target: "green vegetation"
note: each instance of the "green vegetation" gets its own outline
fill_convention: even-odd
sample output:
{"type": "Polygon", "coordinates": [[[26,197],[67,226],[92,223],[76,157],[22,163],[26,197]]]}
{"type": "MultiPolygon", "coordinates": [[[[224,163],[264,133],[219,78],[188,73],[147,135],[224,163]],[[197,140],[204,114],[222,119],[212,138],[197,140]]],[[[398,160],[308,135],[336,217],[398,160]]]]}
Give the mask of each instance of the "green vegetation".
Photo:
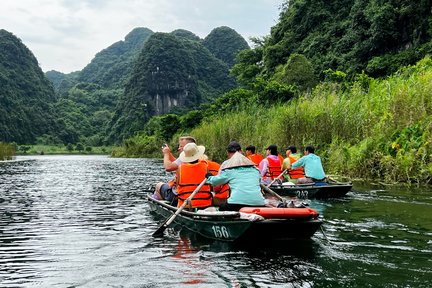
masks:
{"type": "Polygon", "coordinates": [[[21,143],[34,143],[37,137],[44,134],[55,135],[59,135],[62,128],[62,121],[57,121],[57,114],[53,107],[56,100],[54,91],[50,83],[43,73],[38,64],[36,59],[29,49],[16,37],[11,33],[0,28],[0,137],[0,141],[21,143]]]}
{"type": "Polygon", "coordinates": [[[254,144],[262,149],[270,144],[276,144],[281,147],[294,144],[300,147],[310,144],[316,145],[317,153],[322,156],[327,173],[344,175],[354,177],[382,179],[387,182],[409,182],[432,183],[432,101],[430,97],[432,90],[432,61],[428,56],[416,65],[404,68],[394,75],[385,79],[378,80],[361,75],[348,86],[333,82],[324,82],[311,92],[289,102],[267,107],[260,105],[243,106],[236,111],[212,117],[190,131],[200,143],[206,146],[208,155],[213,159],[222,160],[225,156],[224,150],[227,143],[234,138],[244,145],[254,144]]]}
{"type": "Polygon", "coordinates": [[[5,142],[0,142],[0,161],[8,160],[12,160],[12,157],[15,156],[16,149],[14,144],[4,143],[5,142]]]}
{"type": "Polygon", "coordinates": [[[266,39],[263,49],[263,67],[264,73],[273,74],[277,67],[286,61],[292,53],[304,54],[312,63],[316,73],[323,79],[323,71],[330,69],[343,71],[352,76],[363,71],[374,78],[392,74],[403,66],[413,64],[432,51],[431,38],[431,2],[406,0],[394,1],[366,0],[344,0],[322,1],[288,0],[284,2],[279,21],[271,30],[271,35],[266,39]]]}
{"type": "Polygon", "coordinates": [[[283,147],[294,144],[301,148],[309,144],[314,145],[322,158],[328,174],[339,174],[354,178],[382,179],[387,182],[407,182],[432,183],[432,102],[429,96],[432,90],[432,60],[427,57],[414,66],[409,66],[384,79],[374,79],[363,74],[356,75],[354,82],[339,82],[344,73],[327,71],[328,79],[317,86],[313,91],[304,93],[288,102],[279,101],[273,105],[265,104],[266,96],[272,84],[258,90],[267,93],[258,93],[251,90],[239,89],[227,93],[196,115],[206,115],[206,117],[196,120],[197,125],[191,129],[183,125],[189,113],[178,118],[172,118],[165,114],[166,123],[162,126],[163,118],[153,119],[142,134],[126,140],[123,145],[115,150],[114,156],[130,157],[145,156],[149,157],[160,156],[160,146],[165,140],[174,148],[178,135],[187,134],[195,136],[200,144],[206,145],[206,152],[211,159],[222,161],[226,156],[225,149],[228,142],[234,139],[238,141],[244,146],[254,143],[261,151],[271,143],[283,147]]]}
{"type": "MultiPolygon", "coordinates": [[[[95,147],[111,143],[123,143],[111,153],[119,157],[144,157],[159,156],[161,144],[166,142],[175,148],[178,135],[191,134],[206,146],[209,157],[220,161],[225,158],[225,145],[233,139],[262,148],[272,143],[282,147],[293,143],[300,147],[313,143],[325,162],[327,172],[366,178],[379,178],[386,181],[431,182],[431,102],[431,61],[428,56],[432,51],[432,3],[428,1],[337,0],[327,1],[284,0],[279,19],[267,37],[251,39],[255,46],[250,50],[245,40],[229,27],[217,27],[203,40],[191,32],[179,29],[169,33],[155,33],[145,28],[134,29],[125,39],[98,53],[91,63],[81,71],[65,74],[54,71],[47,72],[57,94],[48,86],[31,52],[10,33],[0,29],[0,49],[7,51],[0,54],[0,87],[7,87],[0,90],[0,141],[57,146],[66,153],[98,153],[95,147]]],[[[50,153],[48,149],[20,146],[21,153],[50,153]]]]}
{"type": "Polygon", "coordinates": [[[206,37],[203,42],[204,46],[214,55],[225,63],[231,68],[235,63],[236,56],[241,50],[249,49],[249,45],[247,43],[244,38],[231,28],[224,26],[213,29],[206,37]]]}
{"type": "Polygon", "coordinates": [[[201,42],[197,41],[189,34],[177,30],[173,34],[163,33],[155,33],[147,40],[132,72],[131,78],[125,87],[125,93],[119,100],[116,111],[110,124],[109,142],[117,142],[128,137],[141,130],[152,116],[156,116],[168,113],[181,113],[192,107],[211,101],[225,92],[236,87],[236,82],[229,74],[228,66],[220,61],[205,48],[201,42]]]}
{"type": "Polygon", "coordinates": [[[101,146],[95,147],[89,146],[85,146],[81,143],[74,145],[70,144],[64,145],[61,144],[57,145],[44,145],[40,144],[36,145],[19,145],[17,150],[17,154],[24,155],[45,155],[82,154],[107,154],[107,155],[112,153],[113,148],[109,146],[101,146]]]}

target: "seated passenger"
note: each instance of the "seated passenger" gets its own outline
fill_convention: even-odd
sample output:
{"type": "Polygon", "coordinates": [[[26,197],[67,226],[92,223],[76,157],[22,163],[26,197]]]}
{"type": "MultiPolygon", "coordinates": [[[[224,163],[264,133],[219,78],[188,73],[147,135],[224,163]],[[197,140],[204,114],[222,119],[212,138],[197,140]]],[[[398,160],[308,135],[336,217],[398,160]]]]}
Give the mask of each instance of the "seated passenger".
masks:
{"type": "Polygon", "coordinates": [[[321,161],[320,157],[314,154],[314,146],[306,146],[303,157],[302,157],[291,165],[292,169],[295,169],[299,167],[304,167],[305,177],[299,178],[297,183],[300,184],[312,183],[317,182],[324,181],[326,178],[321,161]]]}
{"type": "MultiPolygon", "coordinates": [[[[179,158],[182,162],[179,167],[176,173],[177,185],[177,189],[178,207],[180,207],[183,203],[201,183],[205,179],[208,172],[208,166],[206,160],[200,160],[203,156],[205,150],[205,146],[198,146],[194,143],[189,143],[184,146],[179,158]]],[[[210,185],[205,184],[192,199],[190,205],[185,206],[188,208],[205,208],[212,205],[212,197],[210,185]]]]}
{"type": "Polygon", "coordinates": [[[226,163],[219,175],[214,176],[210,173],[207,174],[207,183],[212,185],[229,184],[231,193],[228,199],[224,202],[220,204],[219,210],[224,211],[237,211],[246,206],[264,206],[265,202],[260,187],[260,175],[253,162],[239,152],[236,152],[226,163]]]}
{"type": "MultiPolygon", "coordinates": [[[[156,184],[155,188],[155,192],[152,198],[159,200],[165,200],[169,201],[173,205],[175,205],[177,200],[176,198],[177,192],[177,180],[175,176],[174,178],[167,183],[160,182],[156,184]]],[[[170,149],[167,144],[162,145],[163,159],[163,165],[166,171],[169,172],[176,171],[181,163],[180,159],[173,156],[170,149]]],[[[182,152],[185,145],[189,143],[197,143],[194,137],[188,136],[184,136],[179,138],[178,143],[178,152],[182,152]]]]}
{"type": "Polygon", "coordinates": [[[282,171],[281,170],[282,163],[279,157],[278,156],[277,146],[275,145],[271,145],[266,149],[266,153],[267,157],[260,162],[259,167],[260,172],[261,176],[261,182],[266,185],[271,183],[273,179],[274,179],[280,175],[282,171]]]}
{"type": "Polygon", "coordinates": [[[297,180],[304,177],[304,169],[305,168],[301,167],[295,169],[291,169],[291,165],[299,159],[301,158],[301,157],[300,153],[297,153],[297,149],[296,146],[292,145],[286,149],[286,157],[283,162],[281,171],[286,171],[284,170],[288,169],[286,180],[290,181],[297,184],[297,180]]]}
{"type": "Polygon", "coordinates": [[[263,160],[263,156],[259,153],[256,153],[256,147],[252,145],[248,145],[250,146],[247,146],[245,150],[246,150],[246,154],[247,158],[248,158],[253,162],[254,162],[256,167],[258,167],[259,163],[263,160]]]}

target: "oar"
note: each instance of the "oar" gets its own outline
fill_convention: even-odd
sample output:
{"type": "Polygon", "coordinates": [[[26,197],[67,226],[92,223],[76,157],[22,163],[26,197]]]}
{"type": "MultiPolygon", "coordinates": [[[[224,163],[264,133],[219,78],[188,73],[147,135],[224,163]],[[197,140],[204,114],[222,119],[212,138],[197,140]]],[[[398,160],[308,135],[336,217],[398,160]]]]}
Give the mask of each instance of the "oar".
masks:
{"type": "Polygon", "coordinates": [[[205,178],[199,185],[183,203],[172,216],[171,216],[152,234],[153,237],[161,236],[165,230],[174,220],[177,216],[179,214],[180,214],[187,204],[203,186],[206,182],[207,179],[205,178]]]}
{"type": "Polygon", "coordinates": [[[280,175],[279,175],[275,178],[274,178],[272,182],[269,182],[271,183],[266,186],[269,187],[275,182],[289,170],[289,168],[287,168],[283,171],[282,171],[280,175]]]}
{"type": "Polygon", "coordinates": [[[286,205],[286,200],[283,198],[278,194],[271,189],[269,187],[262,184],[260,184],[260,187],[266,192],[274,196],[280,200],[284,205],[285,207],[286,205]]]}

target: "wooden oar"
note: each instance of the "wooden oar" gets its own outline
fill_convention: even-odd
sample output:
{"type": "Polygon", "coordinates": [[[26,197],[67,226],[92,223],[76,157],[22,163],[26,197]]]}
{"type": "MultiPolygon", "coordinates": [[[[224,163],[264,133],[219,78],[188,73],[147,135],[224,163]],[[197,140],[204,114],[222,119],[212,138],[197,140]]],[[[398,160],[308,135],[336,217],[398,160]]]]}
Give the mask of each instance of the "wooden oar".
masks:
{"type": "Polygon", "coordinates": [[[177,216],[177,215],[181,213],[181,211],[185,208],[187,204],[203,186],[206,182],[207,179],[205,178],[199,185],[183,203],[172,216],[171,216],[152,234],[153,237],[161,236],[165,230],[174,220],[177,216]]]}
{"type": "Polygon", "coordinates": [[[282,171],[280,175],[279,175],[275,178],[274,178],[272,182],[269,182],[271,183],[266,186],[269,187],[275,182],[289,170],[289,168],[287,168],[283,171],[282,171]]]}
{"type": "Polygon", "coordinates": [[[274,196],[284,203],[285,205],[286,203],[284,202],[286,202],[284,198],[283,198],[278,194],[269,188],[269,187],[262,184],[260,184],[260,187],[266,192],[274,196]]]}

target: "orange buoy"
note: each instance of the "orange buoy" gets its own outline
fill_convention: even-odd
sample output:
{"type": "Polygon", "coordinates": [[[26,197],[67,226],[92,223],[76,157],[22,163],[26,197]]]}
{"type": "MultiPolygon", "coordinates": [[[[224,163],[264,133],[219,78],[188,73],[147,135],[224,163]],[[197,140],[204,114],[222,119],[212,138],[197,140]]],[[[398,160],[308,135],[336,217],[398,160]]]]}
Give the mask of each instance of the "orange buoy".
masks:
{"type": "Polygon", "coordinates": [[[315,209],[309,208],[282,208],[260,207],[244,207],[240,209],[240,212],[257,214],[267,219],[313,219],[318,217],[319,213],[315,209]]]}

